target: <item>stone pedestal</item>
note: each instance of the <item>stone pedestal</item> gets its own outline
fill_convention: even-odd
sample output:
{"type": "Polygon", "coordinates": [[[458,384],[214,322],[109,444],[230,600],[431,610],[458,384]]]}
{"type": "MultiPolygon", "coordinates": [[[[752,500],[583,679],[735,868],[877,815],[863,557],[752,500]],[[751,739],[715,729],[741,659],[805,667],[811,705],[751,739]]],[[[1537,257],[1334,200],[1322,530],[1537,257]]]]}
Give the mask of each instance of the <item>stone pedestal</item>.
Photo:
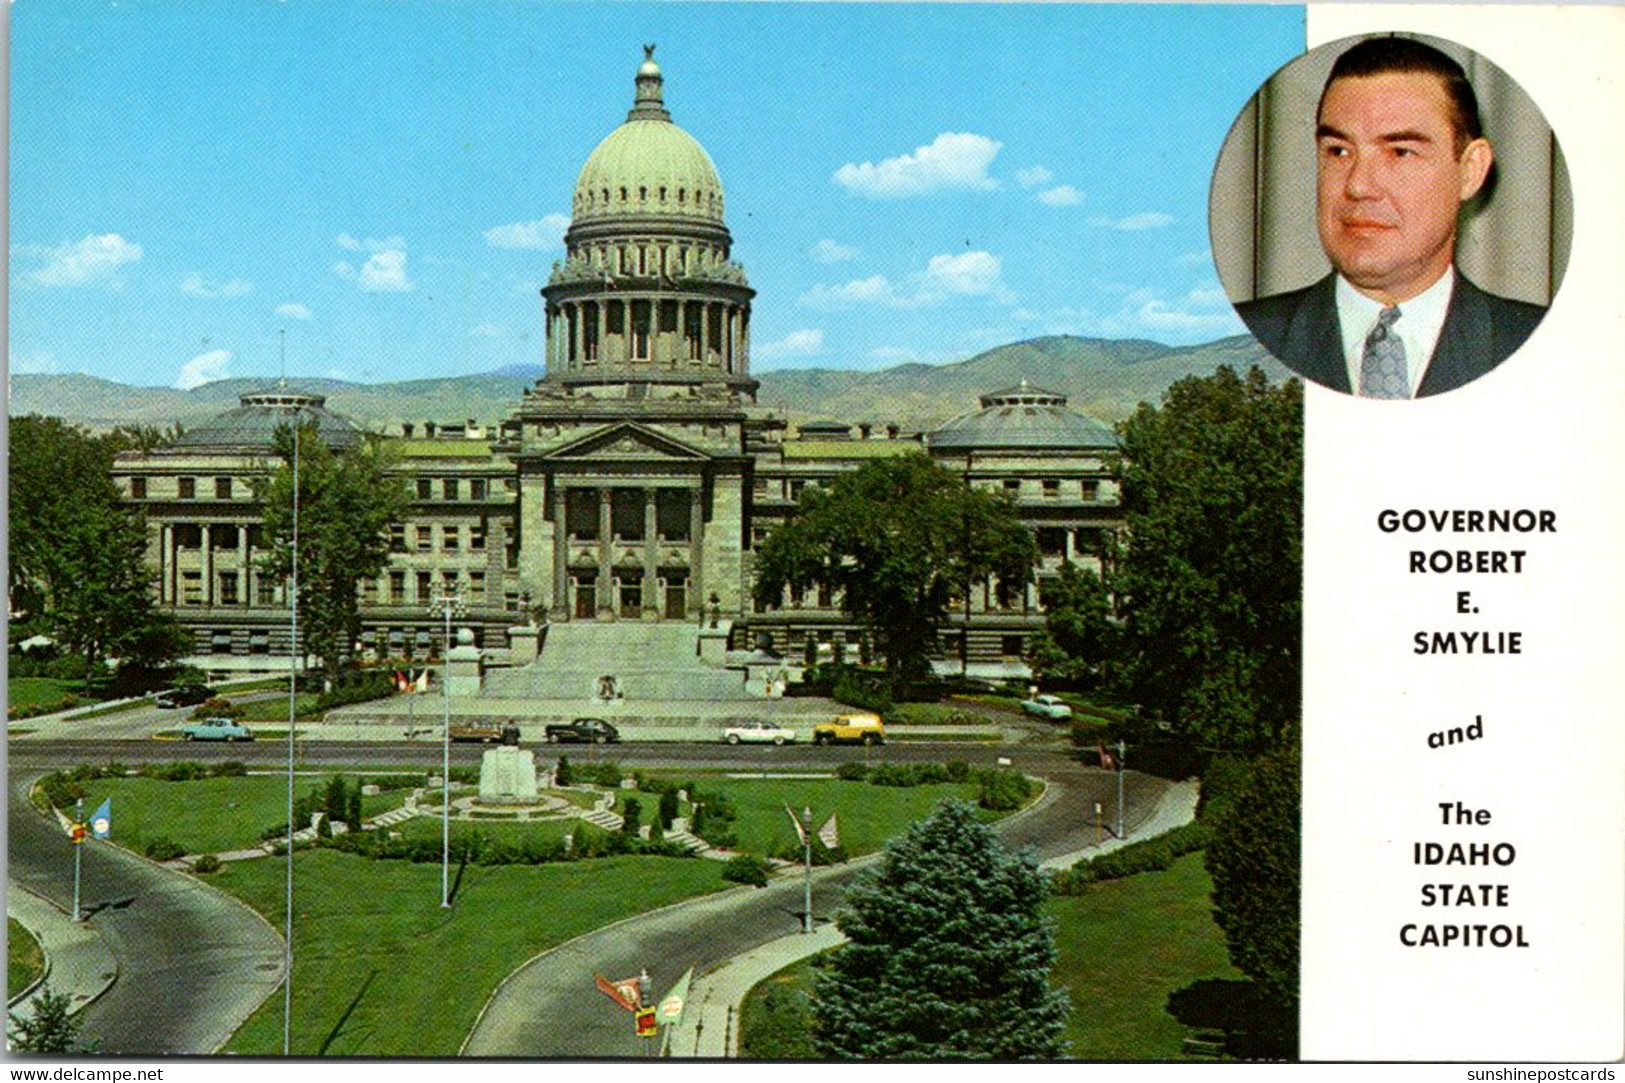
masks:
{"type": "Polygon", "coordinates": [[[714,626],[708,621],[699,629],[699,658],[706,664],[720,668],[725,664],[732,620],[718,620],[714,626]]]}
{"type": "Polygon", "coordinates": [[[464,628],[459,634],[459,645],[447,652],[446,689],[448,695],[454,697],[477,696],[482,690],[484,665],[483,652],[472,644],[472,632],[464,628]]]}
{"type": "Polygon", "coordinates": [[[533,625],[508,628],[508,634],[512,664],[516,667],[527,665],[535,661],[539,653],[540,629],[533,625]]]}
{"type": "Polygon", "coordinates": [[[485,752],[482,758],[478,802],[487,805],[528,805],[537,803],[538,792],[534,752],[504,745],[485,752]]]}

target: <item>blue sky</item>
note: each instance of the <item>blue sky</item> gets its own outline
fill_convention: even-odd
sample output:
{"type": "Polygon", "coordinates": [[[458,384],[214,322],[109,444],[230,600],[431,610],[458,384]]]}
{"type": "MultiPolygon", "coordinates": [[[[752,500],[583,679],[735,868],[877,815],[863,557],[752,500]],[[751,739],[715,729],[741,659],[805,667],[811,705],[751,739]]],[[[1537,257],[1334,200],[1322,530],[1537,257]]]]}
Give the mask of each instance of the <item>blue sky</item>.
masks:
{"type": "Polygon", "coordinates": [[[1301,7],[901,4],[571,4],[357,0],[102,2],[51,0],[11,8],[11,369],[18,372],[82,372],[139,385],[192,386],[209,379],[277,374],[279,331],[286,331],[288,373],[368,382],[471,373],[543,359],[540,302],[580,164],[630,107],[641,42],[656,42],[672,116],[707,148],[722,175],[735,250],[754,287],[753,367],[873,368],[914,360],[950,362],[1019,338],[1058,333],[1195,343],[1242,331],[1223,298],[1207,252],[1206,203],[1211,166],[1229,124],[1256,85],[1303,48],[1301,7]]]}

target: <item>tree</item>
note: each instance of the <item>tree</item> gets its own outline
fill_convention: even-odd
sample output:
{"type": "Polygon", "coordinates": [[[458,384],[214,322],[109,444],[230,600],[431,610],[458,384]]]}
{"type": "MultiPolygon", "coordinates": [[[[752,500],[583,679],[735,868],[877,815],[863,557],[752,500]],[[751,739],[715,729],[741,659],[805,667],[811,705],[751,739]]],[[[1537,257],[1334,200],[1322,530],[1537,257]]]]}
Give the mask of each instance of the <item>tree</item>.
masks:
{"type": "Polygon", "coordinates": [[[1256,366],[1244,379],[1222,366],[1212,377],[1181,379],[1169,389],[1160,409],[1144,404],[1122,426],[1120,477],[1128,536],[1111,584],[1126,633],[1119,656],[1122,693],[1153,709],[1182,733],[1212,747],[1255,750],[1269,747],[1299,711],[1301,672],[1302,399],[1298,380],[1273,388],[1256,366]]]}
{"type": "Polygon", "coordinates": [[[9,586],[13,610],[38,614],[36,625],[50,632],[66,651],[84,657],[87,686],[105,656],[116,655],[124,665],[155,667],[168,662],[185,650],[185,638],[176,620],[157,609],[151,590],[153,573],[146,563],[146,530],[142,519],[123,507],[109,474],[114,455],[137,439],[128,433],[97,437],[58,419],[33,415],[13,420],[9,439],[10,463],[11,564],[9,586]]]}
{"type": "Polygon", "coordinates": [[[1213,881],[1214,918],[1225,934],[1231,960],[1237,968],[1252,977],[1268,1001],[1279,1008],[1281,1020],[1295,1020],[1298,994],[1300,942],[1299,909],[1300,880],[1301,760],[1296,728],[1285,733],[1281,747],[1256,761],[1249,783],[1219,823],[1213,843],[1207,848],[1205,862],[1213,881]]]}
{"type": "MultiPolygon", "coordinates": [[[[337,685],[361,632],[357,585],[360,580],[378,575],[389,559],[389,527],[401,520],[409,501],[403,480],[389,475],[387,462],[375,445],[368,444],[353,452],[337,454],[321,440],[314,426],[301,426],[298,436],[298,600],[303,649],[319,658],[327,685],[337,685]]],[[[269,548],[262,565],[272,575],[289,576],[294,569],[294,436],[291,428],[282,428],[274,438],[274,450],[284,463],[256,485],[256,494],[264,503],[264,531],[269,548]]]]}
{"type": "Polygon", "coordinates": [[[967,488],[959,477],[917,454],[870,461],[854,473],[838,476],[828,488],[809,486],[794,517],[772,531],[757,554],[754,594],[759,606],[776,606],[786,588],[799,593],[819,583],[839,592],[845,613],[879,635],[888,668],[899,686],[928,672],[928,660],[951,604],[976,582],[996,575],[1004,585],[1026,586],[1038,553],[1030,532],[1018,521],[1012,504],[1003,495],[967,488]]]}
{"type": "Polygon", "coordinates": [[[1103,669],[1112,657],[1118,636],[1111,594],[1100,574],[1092,570],[1081,570],[1069,561],[1062,564],[1056,577],[1045,584],[1043,598],[1046,614],[1046,629],[1034,637],[1030,645],[1029,658],[1036,671],[1045,677],[1070,681],[1089,687],[1099,682],[1103,669]]]}
{"type": "Polygon", "coordinates": [[[10,1025],[9,1042],[13,1051],[46,1054],[63,1054],[83,1051],[77,1040],[80,1024],[72,1013],[70,995],[51,990],[47,985],[42,987],[33,1001],[31,1013],[26,1017],[13,1013],[8,1013],[10,1025]]]}
{"type": "Polygon", "coordinates": [[[847,892],[835,923],[850,938],[816,979],[813,998],[814,1040],[821,1057],[884,1059],[999,1059],[1054,1058],[1065,1053],[1061,1033],[1069,1006],[1065,992],[1049,987],[1049,972],[1056,958],[1051,928],[1039,913],[1046,886],[1031,857],[1007,852],[968,802],[949,801],[889,844],[879,865],[861,876],[847,892]]]}

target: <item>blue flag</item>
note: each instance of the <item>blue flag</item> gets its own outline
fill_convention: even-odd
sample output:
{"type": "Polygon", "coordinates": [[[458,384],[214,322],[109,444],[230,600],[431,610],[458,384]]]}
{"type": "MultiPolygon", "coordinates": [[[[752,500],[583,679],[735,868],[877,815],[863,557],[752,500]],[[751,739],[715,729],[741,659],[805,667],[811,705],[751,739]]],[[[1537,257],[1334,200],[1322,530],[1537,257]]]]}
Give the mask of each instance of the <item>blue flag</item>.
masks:
{"type": "Polygon", "coordinates": [[[97,838],[104,839],[110,837],[110,797],[103,801],[94,814],[91,820],[92,834],[97,838]]]}

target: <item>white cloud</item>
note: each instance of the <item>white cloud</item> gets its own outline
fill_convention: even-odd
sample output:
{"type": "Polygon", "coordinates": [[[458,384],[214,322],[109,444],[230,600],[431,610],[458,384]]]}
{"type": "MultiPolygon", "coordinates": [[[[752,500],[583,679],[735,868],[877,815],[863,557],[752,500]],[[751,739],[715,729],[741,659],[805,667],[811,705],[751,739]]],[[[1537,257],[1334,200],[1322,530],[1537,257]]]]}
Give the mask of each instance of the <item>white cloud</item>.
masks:
{"type": "Polygon", "coordinates": [[[414,289],[414,284],[408,279],[406,264],[407,257],[404,251],[391,249],[374,253],[358,270],[346,261],[335,263],[333,270],[340,277],[356,282],[364,292],[402,292],[414,289]]]}
{"type": "Polygon", "coordinates": [[[808,250],[808,254],[818,263],[829,264],[846,261],[857,257],[861,252],[855,247],[842,244],[830,239],[821,239],[808,250]]]}
{"type": "Polygon", "coordinates": [[[997,182],[987,175],[987,169],[1003,145],[999,142],[978,134],[944,132],[928,145],[917,147],[913,153],[883,160],[879,162],[846,163],[831,176],[834,182],[854,193],[872,198],[899,198],[940,190],[989,190],[997,187],[997,182]]]}
{"type": "Polygon", "coordinates": [[[207,299],[233,298],[243,296],[253,291],[253,284],[240,278],[236,278],[220,283],[207,282],[200,274],[194,272],[187,275],[180,283],[180,290],[187,295],[207,299]]]}
{"type": "Polygon", "coordinates": [[[1097,227],[1125,231],[1140,231],[1164,227],[1171,224],[1176,220],[1173,216],[1159,212],[1143,212],[1137,214],[1115,219],[1104,217],[1091,218],[1090,224],[1097,227]]]}
{"type": "Polygon", "coordinates": [[[194,357],[182,365],[174,384],[175,389],[190,390],[204,384],[225,378],[229,375],[228,365],[234,355],[230,352],[224,349],[209,351],[194,357]]]}
{"type": "Polygon", "coordinates": [[[1103,313],[1088,309],[1060,309],[1050,312],[1045,334],[1081,334],[1108,337],[1147,337],[1191,341],[1243,332],[1244,328],[1221,288],[1210,282],[1199,284],[1171,301],[1161,290],[1150,288],[1135,289],[1122,297],[1115,312],[1103,313]]]}
{"type": "Polygon", "coordinates": [[[791,332],[776,341],[761,343],[751,348],[755,360],[768,361],[791,357],[804,357],[815,356],[823,351],[824,341],[824,332],[819,329],[800,329],[791,332]]]}
{"type": "Polygon", "coordinates": [[[102,281],[117,285],[116,271],[123,265],[139,261],[143,255],[141,246],[127,241],[115,232],[99,235],[88,235],[76,242],[70,242],[57,246],[27,246],[18,250],[45,260],[44,264],[27,274],[29,280],[41,286],[76,286],[102,281]]]}
{"type": "Polygon", "coordinates": [[[552,213],[541,219],[505,224],[486,230],[483,235],[490,247],[545,251],[562,247],[564,235],[570,224],[570,219],[567,215],[552,213]]]}
{"type": "Polygon", "coordinates": [[[1018,184],[1024,189],[1030,189],[1041,186],[1054,179],[1054,173],[1042,166],[1037,166],[1030,168],[1018,170],[1016,176],[1018,184]]]}
{"type": "Polygon", "coordinates": [[[335,239],[335,243],[346,250],[358,252],[362,251],[375,252],[394,249],[404,250],[406,246],[404,239],[397,235],[381,239],[368,238],[361,241],[347,233],[341,233],[335,239]]]}
{"type": "Polygon", "coordinates": [[[1211,249],[1202,249],[1182,253],[1175,260],[1176,265],[1184,266],[1199,265],[1208,265],[1212,259],[1211,249]]]}
{"type": "Polygon", "coordinates": [[[284,303],[275,309],[276,314],[285,318],[307,321],[313,319],[313,312],[304,305],[296,303],[284,303]]]}
{"type": "Polygon", "coordinates": [[[53,354],[44,350],[35,350],[11,356],[9,364],[12,372],[19,374],[50,374],[58,371],[58,362],[53,354]]]}
{"type": "Polygon", "coordinates": [[[1002,303],[1011,303],[1015,298],[1002,281],[1002,261],[992,253],[977,250],[956,254],[940,254],[930,258],[924,271],[911,275],[901,287],[883,275],[851,280],[838,285],[818,285],[801,296],[800,303],[809,308],[831,310],[866,305],[900,308],[921,308],[941,303],[952,297],[985,296],[1002,303]]]}
{"type": "Polygon", "coordinates": [[[1042,204],[1055,207],[1080,205],[1084,199],[1083,195],[1078,189],[1071,185],[1061,185],[1046,190],[1038,194],[1035,199],[1042,204]]]}
{"type": "Polygon", "coordinates": [[[469,329],[469,334],[474,337],[483,337],[487,338],[496,337],[503,333],[504,328],[491,323],[482,323],[469,329]]]}

